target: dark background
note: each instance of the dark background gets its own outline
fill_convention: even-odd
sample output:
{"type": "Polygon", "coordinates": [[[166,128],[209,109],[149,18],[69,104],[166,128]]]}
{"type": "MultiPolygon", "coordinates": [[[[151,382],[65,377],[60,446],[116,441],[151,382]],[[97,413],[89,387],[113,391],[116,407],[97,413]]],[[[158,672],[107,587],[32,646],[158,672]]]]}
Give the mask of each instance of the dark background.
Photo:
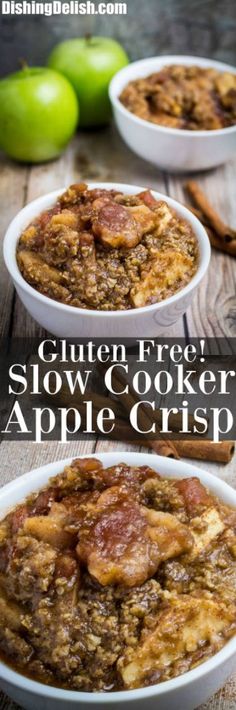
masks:
{"type": "Polygon", "coordinates": [[[231,63],[236,63],[236,0],[127,0],[128,8],[128,16],[76,17],[72,16],[36,17],[6,16],[0,18],[1,48],[1,75],[16,70],[19,58],[24,58],[31,64],[44,63],[53,45],[62,39],[79,36],[88,32],[115,37],[124,45],[132,60],[157,54],[179,53],[207,56],[231,63]]]}

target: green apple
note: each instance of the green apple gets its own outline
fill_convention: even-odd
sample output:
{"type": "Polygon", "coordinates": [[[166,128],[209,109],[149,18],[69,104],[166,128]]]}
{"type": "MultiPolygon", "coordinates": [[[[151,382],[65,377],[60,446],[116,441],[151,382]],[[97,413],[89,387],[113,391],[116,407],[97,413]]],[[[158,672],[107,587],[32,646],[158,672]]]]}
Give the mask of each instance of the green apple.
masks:
{"type": "Polygon", "coordinates": [[[93,37],[72,39],[58,44],[53,50],[48,59],[48,66],[62,73],[72,84],[77,94],[80,107],[80,126],[89,127],[104,125],[109,122],[111,115],[111,109],[108,94],[108,88],[110,81],[116,72],[129,63],[128,56],[120,44],[116,41],[110,38],[93,36],[93,37]]]}
{"type": "Polygon", "coordinates": [[[26,66],[21,70],[6,77],[0,81],[0,146],[10,157],[18,161],[34,163],[43,162],[57,157],[63,151],[76,129],[79,114],[78,101],[73,88],[66,78],[51,69],[38,67],[30,68],[26,66]]]}

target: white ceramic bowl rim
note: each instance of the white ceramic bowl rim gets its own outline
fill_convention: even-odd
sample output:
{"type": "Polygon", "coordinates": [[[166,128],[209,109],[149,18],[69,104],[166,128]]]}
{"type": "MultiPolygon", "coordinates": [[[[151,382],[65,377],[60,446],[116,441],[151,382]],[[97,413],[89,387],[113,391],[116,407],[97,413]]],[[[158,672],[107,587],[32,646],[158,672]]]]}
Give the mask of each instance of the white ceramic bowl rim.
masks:
{"type": "MultiPolygon", "coordinates": [[[[145,313],[162,309],[165,306],[176,302],[184,295],[191,292],[199,283],[207,270],[210,258],[210,244],[206,231],[198,219],[183,205],[174,199],[155,190],[151,190],[152,194],[159,200],[165,200],[177,213],[190,223],[194,231],[200,250],[198,267],[196,272],[188,284],[173,295],[157,303],[138,308],[134,308],[122,311],[118,310],[107,311],[83,308],[68,305],[52,299],[41,293],[31,286],[23,277],[19,269],[16,258],[16,245],[20,236],[20,232],[33,220],[32,214],[27,223],[27,216],[33,208],[34,212],[34,216],[38,216],[45,210],[50,208],[66,189],[65,187],[46,194],[29,203],[21,210],[17,214],[10,224],[5,235],[3,247],[4,259],[9,272],[16,283],[27,293],[38,300],[47,305],[53,306],[56,310],[62,310],[71,313],[86,314],[88,318],[90,315],[102,318],[127,318],[133,313],[145,313]],[[15,248],[13,258],[11,251],[11,246],[13,239],[15,248]],[[22,225],[19,233],[20,222],[22,225]]],[[[113,189],[124,192],[126,194],[135,194],[148,188],[144,186],[143,187],[119,183],[88,182],[89,189],[99,188],[108,190],[113,189]]]]}
{"type": "MultiPolygon", "coordinates": [[[[186,65],[194,64],[193,65],[218,69],[220,71],[227,71],[236,74],[236,68],[226,63],[215,60],[202,57],[186,55],[159,55],[148,58],[139,60],[132,62],[116,73],[109,85],[109,96],[111,101],[118,110],[125,115],[130,117],[137,124],[147,126],[154,132],[159,131],[173,135],[184,136],[190,136],[194,139],[200,136],[203,136],[211,138],[215,136],[225,135],[226,132],[229,133],[236,131],[236,125],[229,126],[221,129],[197,130],[183,129],[170,127],[159,124],[155,124],[139,117],[130,111],[123,105],[119,99],[119,95],[121,90],[119,83],[120,79],[129,74],[130,67],[136,67],[138,69],[142,67],[147,67],[147,77],[148,75],[148,67],[156,61],[157,63],[157,72],[161,65],[176,63],[186,65]]],[[[126,80],[128,82],[121,87],[124,88],[130,81],[140,78],[137,70],[137,76],[126,80]]]]}
{"type": "MultiPolygon", "coordinates": [[[[14,671],[4,663],[0,661],[0,678],[17,687],[49,699],[64,700],[69,704],[74,702],[86,704],[86,701],[95,705],[105,705],[110,702],[115,703],[144,699],[153,696],[157,697],[184,686],[199,678],[199,682],[212,671],[216,669],[236,653],[236,635],[226,643],[222,649],[208,660],[195,668],[171,680],[143,688],[128,691],[92,693],[66,690],[36,682],[14,671]]],[[[144,465],[145,463],[158,471],[168,466],[168,473],[162,474],[171,477],[185,477],[197,475],[207,487],[224,500],[225,498],[236,506],[236,491],[226,483],[215,476],[192,465],[158,456],[151,454],[145,454],[134,452],[118,452],[114,454],[105,453],[91,454],[90,457],[99,458],[106,465],[113,465],[122,461],[132,465],[144,465]]],[[[13,491],[19,491],[23,485],[31,482],[44,474],[40,487],[29,486],[29,491],[34,492],[41,489],[50,477],[63,470],[64,466],[69,465],[72,459],[69,458],[43,466],[23,475],[4,486],[0,491],[0,510],[2,493],[10,498],[13,491]]],[[[4,510],[4,517],[7,511],[8,506],[4,510]]]]}

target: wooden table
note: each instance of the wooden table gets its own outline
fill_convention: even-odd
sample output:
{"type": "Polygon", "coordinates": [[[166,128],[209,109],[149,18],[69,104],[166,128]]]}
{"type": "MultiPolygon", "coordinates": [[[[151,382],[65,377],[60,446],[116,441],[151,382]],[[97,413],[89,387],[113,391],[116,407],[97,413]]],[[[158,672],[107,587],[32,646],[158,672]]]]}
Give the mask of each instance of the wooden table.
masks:
{"type": "MultiPolygon", "coordinates": [[[[27,203],[40,195],[76,181],[114,181],[152,187],[184,202],[183,186],[186,176],[169,175],[142,161],[132,154],[121,141],[114,128],[112,127],[98,132],[82,133],[77,136],[61,159],[55,162],[36,167],[16,166],[2,156],[0,179],[1,207],[1,231],[2,237],[11,218],[27,203]]],[[[227,337],[236,335],[236,260],[212,251],[210,270],[187,313],[166,335],[182,337],[195,336],[227,337]]],[[[3,442],[0,449],[1,463],[1,485],[25,472],[44,463],[70,456],[113,450],[139,450],[134,446],[129,446],[119,442],[115,443],[98,438],[62,445],[56,442],[49,442],[39,445],[25,442],[20,444],[3,442]]],[[[236,192],[235,171],[236,163],[232,162],[215,170],[195,176],[208,196],[223,217],[232,225],[236,225],[236,192]]],[[[1,269],[1,295],[0,328],[3,336],[42,336],[44,333],[28,315],[16,296],[3,263],[1,269]]],[[[204,710],[233,710],[236,706],[236,675],[226,685],[221,691],[204,706],[204,710]]],[[[236,485],[235,461],[225,467],[214,464],[207,465],[208,469],[232,484],[236,485]]],[[[0,698],[0,710],[17,710],[17,706],[1,693],[0,698]]],[[[206,464],[197,464],[204,468],[206,464]]]]}

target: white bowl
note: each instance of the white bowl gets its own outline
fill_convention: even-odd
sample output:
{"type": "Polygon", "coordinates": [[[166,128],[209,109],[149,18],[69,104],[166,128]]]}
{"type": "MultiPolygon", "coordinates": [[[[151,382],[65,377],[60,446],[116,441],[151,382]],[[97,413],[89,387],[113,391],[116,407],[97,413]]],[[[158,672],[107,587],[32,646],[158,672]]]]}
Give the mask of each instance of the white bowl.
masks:
{"type": "MultiPolygon", "coordinates": [[[[143,710],[144,705],[147,710],[176,710],[181,707],[187,710],[192,710],[204,702],[221,687],[235,668],[236,646],[236,636],[233,636],[222,649],[209,660],[203,663],[194,669],[174,679],[144,688],[128,691],[101,693],[88,693],[63,690],[33,681],[14,671],[4,663],[0,662],[0,686],[12,699],[28,710],[66,710],[78,707],[82,710],[93,710],[97,707],[109,710],[116,710],[117,706],[122,706],[122,710],[143,710]]],[[[180,478],[197,475],[202,482],[206,486],[217,496],[227,504],[236,507],[236,491],[220,479],[191,465],[151,454],[130,453],[122,452],[101,454],[97,456],[105,466],[111,466],[122,461],[130,465],[138,466],[147,465],[169,478],[180,478]]],[[[71,458],[61,461],[52,463],[27,473],[0,489],[0,518],[4,517],[10,508],[21,502],[29,494],[45,486],[50,478],[63,470],[64,466],[70,464],[71,458]]]]}
{"type": "Polygon", "coordinates": [[[222,129],[195,131],[159,126],[138,117],[125,108],[119,99],[121,92],[129,82],[161,70],[164,66],[172,64],[189,65],[195,65],[200,67],[213,68],[221,72],[228,71],[235,74],[236,68],[224,63],[205,58],[201,58],[193,56],[170,55],[149,58],[134,62],[122,69],[115,75],[110,84],[109,93],[118,130],[124,140],[133,151],[143,158],[168,171],[178,172],[204,170],[214,167],[225,162],[231,158],[236,149],[236,125],[222,129]]]}
{"type": "MultiPolygon", "coordinates": [[[[16,255],[17,242],[23,230],[35,217],[55,204],[56,200],[63,192],[65,188],[41,197],[30,203],[18,213],[9,226],[4,239],[4,259],[19,296],[30,315],[43,327],[58,337],[77,338],[144,337],[154,337],[161,334],[165,329],[172,325],[183,315],[190,303],[197,287],[205,274],[208,267],[210,256],[210,247],[207,233],[197,218],[186,208],[174,200],[157,192],[153,191],[153,195],[158,199],[165,200],[177,213],[191,224],[197,239],[199,247],[199,262],[196,274],[184,288],[172,296],[159,303],[144,307],[125,311],[113,311],[107,312],[78,308],[60,303],[41,294],[26,282],[21,274],[17,264],[16,255]]],[[[90,189],[94,187],[119,190],[126,194],[136,194],[145,188],[114,183],[89,183],[90,189]]]]}

